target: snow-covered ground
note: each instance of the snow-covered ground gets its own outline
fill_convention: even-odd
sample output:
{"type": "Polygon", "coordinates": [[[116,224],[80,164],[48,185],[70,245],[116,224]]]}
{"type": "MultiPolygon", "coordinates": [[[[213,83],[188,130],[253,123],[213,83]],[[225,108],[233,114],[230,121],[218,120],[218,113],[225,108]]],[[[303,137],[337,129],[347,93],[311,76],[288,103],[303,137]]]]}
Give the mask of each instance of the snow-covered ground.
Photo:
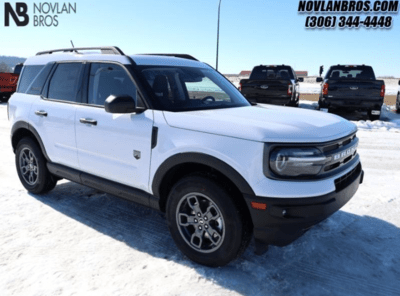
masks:
{"type": "MultiPolygon", "coordinates": [[[[168,232],[164,216],[157,212],[68,181],[62,181],[51,193],[41,196],[28,194],[19,182],[14,166],[14,155],[11,150],[5,103],[0,104],[0,295],[264,295],[400,295],[400,133],[391,128],[365,129],[360,126],[369,122],[356,121],[360,128],[358,135],[360,139],[359,151],[365,172],[364,183],[350,202],[328,219],[310,230],[302,237],[287,247],[271,247],[267,253],[261,256],[255,256],[253,242],[240,259],[223,268],[213,269],[198,265],[183,257],[174,244],[168,232]]],[[[301,101],[301,106],[312,109],[314,104],[301,101]]],[[[393,122],[400,117],[393,113],[393,122]]]]}
{"type": "MultiPolygon", "coordinates": [[[[400,114],[397,114],[396,111],[395,106],[388,106],[384,104],[381,109],[381,113],[380,120],[372,121],[365,119],[366,115],[366,112],[349,112],[349,113],[342,111],[335,113],[353,122],[357,125],[359,130],[373,130],[388,131],[398,133],[400,133],[400,114]]],[[[299,106],[306,109],[317,110],[319,104],[316,102],[301,100],[299,106]]]]}

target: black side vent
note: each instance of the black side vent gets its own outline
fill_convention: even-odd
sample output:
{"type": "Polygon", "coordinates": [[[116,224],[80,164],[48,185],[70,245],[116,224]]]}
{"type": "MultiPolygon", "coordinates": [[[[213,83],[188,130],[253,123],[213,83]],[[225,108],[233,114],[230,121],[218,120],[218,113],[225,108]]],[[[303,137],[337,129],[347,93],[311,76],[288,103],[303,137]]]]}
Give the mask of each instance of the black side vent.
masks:
{"type": "Polygon", "coordinates": [[[158,134],[158,127],[153,126],[152,133],[151,144],[151,148],[153,149],[157,146],[158,134]]]}
{"type": "Polygon", "coordinates": [[[337,192],[338,192],[345,188],[350,183],[356,178],[361,171],[361,163],[359,163],[355,168],[346,174],[339,178],[335,180],[336,193],[337,192]]]}

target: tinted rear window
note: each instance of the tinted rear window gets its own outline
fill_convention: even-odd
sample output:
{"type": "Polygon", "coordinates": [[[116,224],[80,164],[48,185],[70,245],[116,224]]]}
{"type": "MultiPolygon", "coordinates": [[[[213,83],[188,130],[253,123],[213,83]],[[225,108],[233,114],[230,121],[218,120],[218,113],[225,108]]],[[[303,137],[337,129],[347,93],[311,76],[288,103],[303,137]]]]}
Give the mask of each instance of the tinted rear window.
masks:
{"type": "Polygon", "coordinates": [[[250,76],[251,81],[252,80],[264,80],[273,79],[275,80],[294,79],[294,76],[291,67],[285,66],[276,66],[272,67],[266,66],[259,66],[254,68],[250,76]]]}
{"type": "Polygon", "coordinates": [[[26,93],[30,85],[44,66],[45,65],[33,65],[29,66],[24,66],[21,77],[20,76],[17,93],[18,92],[23,93],[26,93]]]}
{"type": "Polygon", "coordinates": [[[332,80],[339,79],[341,80],[346,79],[356,79],[371,80],[375,80],[375,76],[372,67],[366,66],[334,66],[332,67],[331,67],[326,75],[325,79],[334,79],[332,80]]]}
{"type": "Polygon", "coordinates": [[[36,95],[40,95],[42,91],[44,85],[49,75],[54,64],[52,63],[47,65],[39,72],[39,73],[31,84],[27,92],[26,91],[27,94],[36,95]]]}

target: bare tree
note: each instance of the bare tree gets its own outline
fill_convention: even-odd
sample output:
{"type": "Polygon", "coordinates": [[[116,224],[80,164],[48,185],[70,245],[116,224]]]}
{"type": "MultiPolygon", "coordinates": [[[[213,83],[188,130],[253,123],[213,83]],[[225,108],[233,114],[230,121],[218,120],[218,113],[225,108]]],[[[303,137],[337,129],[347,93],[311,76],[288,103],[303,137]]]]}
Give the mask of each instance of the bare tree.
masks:
{"type": "Polygon", "coordinates": [[[11,72],[12,69],[6,64],[7,63],[2,62],[0,64],[0,72],[4,72],[8,73],[6,72],[11,72]]]}

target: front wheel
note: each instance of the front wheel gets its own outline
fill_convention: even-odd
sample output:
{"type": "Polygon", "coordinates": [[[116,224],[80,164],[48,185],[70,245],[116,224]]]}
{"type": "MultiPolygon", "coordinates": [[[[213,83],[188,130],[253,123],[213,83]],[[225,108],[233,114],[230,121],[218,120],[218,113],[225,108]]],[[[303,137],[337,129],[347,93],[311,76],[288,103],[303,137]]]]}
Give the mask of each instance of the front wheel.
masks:
{"type": "Polygon", "coordinates": [[[57,180],[54,176],[51,175],[47,168],[45,159],[41,150],[38,146],[35,141],[30,138],[24,138],[18,143],[15,155],[15,161],[18,175],[22,184],[29,192],[37,194],[45,193],[51,190],[56,186],[57,180]]]}
{"type": "MultiPolygon", "coordinates": [[[[200,264],[215,267],[225,265],[239,256],[246,249],[251,237],[251,229],[243,214],[239,209],[237,205],[225,189],[213,181],[203,176],[190,176],[179,181],[172,189],[168,198],[166,215],[169,229],[174,240],[179,249],[190,259],[200,264]]],[[[243,211],[247,209],[240,209],[243,211]]]]}

